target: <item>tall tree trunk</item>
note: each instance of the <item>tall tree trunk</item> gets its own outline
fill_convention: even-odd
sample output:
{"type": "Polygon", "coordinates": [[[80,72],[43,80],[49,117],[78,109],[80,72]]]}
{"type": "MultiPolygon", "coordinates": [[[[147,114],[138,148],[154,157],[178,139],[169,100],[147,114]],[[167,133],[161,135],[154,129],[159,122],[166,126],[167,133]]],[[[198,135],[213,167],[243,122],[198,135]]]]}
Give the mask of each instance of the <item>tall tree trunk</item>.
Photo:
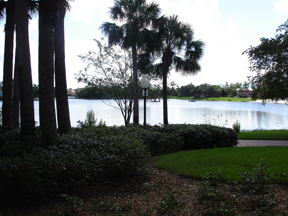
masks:
{"type": "MultiPolygon", "coordinates": [[[[19,76],[17,68],[17,58],[15,58],[14,74],[13,91],[13,124],[14,127],[19,128],[19,95],[19,76]]],[[[16,55],[17,57],[17,54],[16,55]]]]}
{"type": "Polygon", "coordinates": [[[14,39],[14,35],[15,13],[15,1],[13,0],[9,0],[6,9],[6,14],[5,37],[4,59],[3,76],[3,96],[2,113],[3,115],[2,120],[3,126],[4,128],[8,128],[12,126],[12,85],[13,63],[13,59],[14,39]]]}
{"type": "Polygon", "coordinates": [[[58,18],[56,27],[55,32],[55,70],[56,92],[57,110],[58,128],[60,132],[66,133],[70,131],[71,129],[68,98],[67,89],[66,77],[65,56],[65,46],[64,25],[64,21],[66,10],[64,3],[64,0],[60,0],[57,8],[58,14],[58,18]]]}
{"type": "Polygon", "coordinates": [[[163,121],[164,125],[168,125],[168,111],[167,96],[167,74],[168,73],[164,72],[163,77],[163,121]]]}
{"type": "Polygon", "coordinates": [[[135,45],[133,46],[132,47],[133,70],[133,98],[134,102],[133,115],[133,124],[138,125],[139,123],[139,111],[138,94],[138,74],[137,69],[138,71],[137,64],[137,54],[136,45],[135,45]]]}
{"type": "Polygon", "coordinates": [[[57,143],[57,133],[55,113],[54,92],[54,31],[53,33],[54,25],[54,20],[53,7],[56,5],[54,0],[40,0],[39,5],[39,104],[40,120],[40,124],[42,135],[42,146],[53,145],[57,143]]]}
{"type": "Polygon", "coordinates": [[[21,135],[29,135],[33,134],[35,126],[34,115],[34,104],[33,97],[32,80],[31,69],[30,52],[29,43],[28,20],[28,4],[29,0],[15,0],[16,10],[16,50],[17,68],[19,76],[19,85],[20,105],[21,127],[21,135]]]}

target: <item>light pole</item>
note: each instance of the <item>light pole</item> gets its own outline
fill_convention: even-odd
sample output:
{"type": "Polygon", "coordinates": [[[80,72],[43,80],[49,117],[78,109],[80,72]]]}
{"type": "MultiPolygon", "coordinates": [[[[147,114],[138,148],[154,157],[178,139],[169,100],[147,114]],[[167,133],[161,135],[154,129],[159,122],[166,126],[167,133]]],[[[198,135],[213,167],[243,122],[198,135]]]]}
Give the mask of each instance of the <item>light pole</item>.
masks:
{"type": "Polygon", "coordinates": [[[147,80],[147,75],[143,75],[141,79],[140,80],[140,85],[143,90],[144,102],[144,125],[146,125],[146,96],[148,96],[148,90],[147,92],[150,83],[149,82],[148,78],[147,80]]]}

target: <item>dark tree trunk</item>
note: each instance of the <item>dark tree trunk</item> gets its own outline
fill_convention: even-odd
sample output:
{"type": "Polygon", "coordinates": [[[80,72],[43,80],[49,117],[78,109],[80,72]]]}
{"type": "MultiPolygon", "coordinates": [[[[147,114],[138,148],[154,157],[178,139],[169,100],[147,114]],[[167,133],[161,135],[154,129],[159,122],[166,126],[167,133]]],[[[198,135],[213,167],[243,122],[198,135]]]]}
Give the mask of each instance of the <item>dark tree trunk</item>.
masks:
{"type": "MultiPolygon", "coordinates": [[[[17,128],[19,128],[19,107],[19,77],[17,68],[17,59],[15,59],[14,74],[13,91],[13,126],[17,128]]],[[[16,55],[17,57],[17,54],[16,55]]]]}
{"type": "Polygon", "coordinates": [[[168,125],[168,111],[167,96],[167,73],[164,72],[163,77],[163,121],[164,125],[168,125]]]}
{"type": "Polygon", "coordinates": [[[139,111],[138,94],[138,74],[137,69],[138,71],[137,64],[137,54],[136,45],[135,45],[133,46],[132,47],[133,65],[133,98],[134,102],[133,113],[133,124],[138,125],[139,123],[139,111]]]}
{"type": "Polygon", "coordinates": [[[60,132],[66,133],[70,131],[71,129],[68,98],[67,89],[66,77],[65,56],[65,46],[64,25],[64,21],[66,10],[64,4],[64,0],[60,0],[57,8],[58,14],[58,18],[56,27],[55,32],[55,71],[56,91],[57,113],[58,124],[58,128],[60,132]]]}
{"type": "Polygon", "coordinates": [[[28,20],[28,4],[29,0],[15,0],[16,10],[16,49],[17,69],[19,76],[19,87],[20,105],[21,127],[21,135],[29,135],[33,134],[35,126],[34,115],[34,103],[33,99],[32,78],[31,71],[30,52],[29,43],[28,20]]]}
{"type": "Polygon", "coordinates": [[[39,104],[40,120],[40,124],[42,135],[42,145],[46,146],[49,145],[53,145],[57,143],[57,133],[55,113],[54,92],[54,40],[54,21],[55,15],[54,13],[56,5],[54,0],[40,0],[39,5],[39,104]]]}
{"type": "Polygon", "coordinates": [[[4,128],[10,128],[12,125],[12,83],[13,65],[13,61],[14,39],[14,35],[15,13],[15,1],[13,0],[9,0],[9,1],[6,8],[6,14],[5,37],[4,59],[3,76],[3,94],[2,115],[3,113],[2,119],[2,123],[4,128]]]}

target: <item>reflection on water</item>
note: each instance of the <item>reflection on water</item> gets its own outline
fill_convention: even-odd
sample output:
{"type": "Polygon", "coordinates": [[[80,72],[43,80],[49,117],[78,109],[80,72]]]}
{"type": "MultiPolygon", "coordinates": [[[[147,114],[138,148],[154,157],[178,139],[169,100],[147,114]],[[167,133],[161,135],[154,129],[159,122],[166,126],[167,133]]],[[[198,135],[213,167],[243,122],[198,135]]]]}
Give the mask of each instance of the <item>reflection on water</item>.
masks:
{"type": "MultiPolygon", "coordinates": [[[[241,129],[247,130],[260,129],[288,129],[286,122],[288,121],[288,106],[281,104],[266,104],[264,107],[261,103],[245,102],[219,102],[205,101],[189,102],[185,100],[180,100],[174,99],[168,101],[168,120],[170,124],[175,123],[200,124],[207,123],[215,125],[230,127],[238,120],[241,125],[241,129]]],[[[85,121],[87,111],[92,109],[95,113],[98,123],[101,119],[105,121],[107,125],[124,125],[124,121],[122,116],[120,110],[107,105],[100,100],[69,99],[70,115],[72,126],[77,126],[77,120],[85,121]]],[[[155,103],[147,102],[147,123],[152,125],[157,124],[162,124],[163,122],[162,99],[160,103],[155,103]]],[[[143,100],[140,100],[139,105],[139,115],[140,123],[143,123],[143,100]]],[[[35,101],[35,121],[39,122],[39,101],[35,101]]],[[[113,107],[117,104],[112,100],[105,100],[106,103],[110,103],[113,107]]],[[[0,106],[2,107],[2,102],[0,102],[0,106]]]]}

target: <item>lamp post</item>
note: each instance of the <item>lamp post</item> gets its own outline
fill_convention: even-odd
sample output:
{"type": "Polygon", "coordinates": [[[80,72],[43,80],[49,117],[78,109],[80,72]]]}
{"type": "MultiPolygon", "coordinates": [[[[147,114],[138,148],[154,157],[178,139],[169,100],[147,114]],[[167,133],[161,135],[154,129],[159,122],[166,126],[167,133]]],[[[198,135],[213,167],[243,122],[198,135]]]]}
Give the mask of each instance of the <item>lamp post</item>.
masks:
{"type": "Polygon", "coordinates": [[[143,75],[141,79],[140,80],[140,85],[143,90],[144,102],[144,125],[146,125],[146,96],[148,96],[148,90],[147,92],[150,83],[149,82],[148,78],[147,80],[147,75],[143,75]]]}

